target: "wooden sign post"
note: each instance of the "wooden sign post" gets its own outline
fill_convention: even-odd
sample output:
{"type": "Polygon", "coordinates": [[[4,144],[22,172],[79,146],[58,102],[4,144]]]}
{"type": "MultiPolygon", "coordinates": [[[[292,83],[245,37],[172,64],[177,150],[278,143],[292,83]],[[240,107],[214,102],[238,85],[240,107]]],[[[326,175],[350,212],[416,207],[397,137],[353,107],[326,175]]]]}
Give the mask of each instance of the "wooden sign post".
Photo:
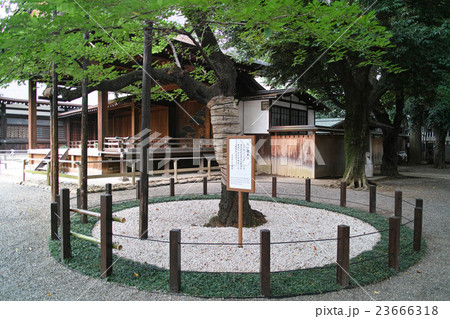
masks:
{"type": "Polygon", "coordinates": [[[254,193],[255,189],[255,138],[254,136],[229,136],[227,139],[227,191],[238,191],[238,247],[242,247],[243,230],[243,201],[242,194],[243,192],[254,193]]]}

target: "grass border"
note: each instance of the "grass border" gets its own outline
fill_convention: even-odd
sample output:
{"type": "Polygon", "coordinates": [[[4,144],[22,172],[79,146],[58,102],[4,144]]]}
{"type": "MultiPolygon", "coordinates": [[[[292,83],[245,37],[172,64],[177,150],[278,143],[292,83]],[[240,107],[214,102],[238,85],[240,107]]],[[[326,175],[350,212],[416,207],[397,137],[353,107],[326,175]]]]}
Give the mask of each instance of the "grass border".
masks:
{"type": "MultiPolygon", "coordinates": [[[[181,293],[185,295],[210,298],[260,298],[259,273],[214,273],[183,271],[181,293]]],[[[320,268],[302,269],[285,272],[275,272],[271,274],[271,293],[274,299],[293,296],[325,293],[343,289],[336,281],[336,272],[335,263],[320,268]]],[[[118,257],[114,255],[114,261],[113,274],[105,280],[134,287],[147,291],[169,293],[169,271],[152,265],[141,263],[123,258],[117,261],[118,257]]],[[[388,232],[381,232],[381,239],[371,251],[367,251],[350,260],[350,275],[354,280],[350,280],[350,288],[366,285],[384,280],[399,273],[387,267],[388,232]]],[[[73,258],[66,260],[63,264],[86,275],[100,278],[100,249],[98,245],[75,238],[71,239],[73,258]]],[[[357,209],[288,198],[276,198],[276,202],[314,208],[323,209],[357,218],[370,224],[379,231],[388,229],[388,218],[357,209]]],[[[400,273],[420,260],[425,251],[425,242],[422,238],[422,251],[414,252],[412,248],[413,232],[409,227],[401,226],[401,236],[400,273]]],[[[187,195],[176,197],[161,197],[149,199],[149,204],[174,201],[220,199],[220,195],[187,195]]],[[[98,219],[89,217],[87,224],[81,224],[79,216],[74,214],[71,219],[71,230],[80,233],[89,234],[98,219]]],[[[138,199],[113,204],[113,212],[118,212],[122,210],[139,206],[138,199]]],[[[59,242],[49,240],[49,246],[51,254],[57,261],[60,257],[60,247],[59,242]]],[[[251,196],[250,200],[269,201],[273,202],[273,198],[261,196],[251,196]]]]}

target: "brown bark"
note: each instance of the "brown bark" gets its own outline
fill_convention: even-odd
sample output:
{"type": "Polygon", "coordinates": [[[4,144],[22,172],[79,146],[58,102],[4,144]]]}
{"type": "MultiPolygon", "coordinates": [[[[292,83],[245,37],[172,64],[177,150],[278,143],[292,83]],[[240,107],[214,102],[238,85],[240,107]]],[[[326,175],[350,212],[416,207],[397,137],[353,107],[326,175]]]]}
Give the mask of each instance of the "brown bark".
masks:
{"type": "MultiPolygon", "coordinates": [[[[226,144],[227,136],[239,135],[241,132],[238,109],[233,96],[224,97],[224,96],[212,98],[208,105],[211,111],[211,122],[213,126],[214,147],[217,161],[221,169],[222,180],[221,199],[219,205],[218,215],[211,219],[207,226],[231,226],[236,227],[238,222],[238,193],[227,190],[226,186],[227,170],[227,153],[226,144]]],[[[243,213],[244,227],[254,227],[262,224],[266,222],[263,214],[251,208],[249,202],[248,193],[243,193],[243,213]]]]}
{"type": "Polygon", "coordinates": [[[446,168],[445,155],[445,140],[447,132],[447,131],[439,127],[434,127],[433,130],[435,138],[434,149],[434,159],[433,157],[434,163],[434,168],[444,169],[446,168]]]}

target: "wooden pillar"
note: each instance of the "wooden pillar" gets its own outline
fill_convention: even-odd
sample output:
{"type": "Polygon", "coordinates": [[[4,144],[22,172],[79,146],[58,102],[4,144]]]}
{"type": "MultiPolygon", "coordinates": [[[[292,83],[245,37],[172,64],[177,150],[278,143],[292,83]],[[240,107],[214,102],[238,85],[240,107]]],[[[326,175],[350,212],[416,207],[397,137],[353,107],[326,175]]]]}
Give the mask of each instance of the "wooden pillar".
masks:
{"type": "Polygon", "coordinates": [[[374,185],[370,185],[369,194],[369,212],[372,213],[376,213],[376,186],[374,185]]]}
{"type": "Polygon", "coordinates": [[[29,80],[28,91],[28,149],[37,149],[37,107],[36,86],[36,82],[32,80],[29,80]]]}
{"type": "Polygon", "coordinates": [[[401,219],[402,215],[402,192],[400,191],[395,191],[395,216],[400,217],[401,219]]]}
{"type": "Polygon", "coordinates": [[[58,224],[59,220],[58,209],[58,203],[56,202],[52,202],[51,205],[51,214],[50,218],[51,222],[51,240],[57,240],[58,238],[58,224]]]}
{"type": "Polygon", "coordinates": [[[173,293],[179,293],[181,289],[181,244],[180,246],[181,238],[181,229],[172,229],[170,232],[170,241],[169,248],[170,246],[169,258],[170,268],[169,273],[170,291],[173,293]]]}
{"type": "Polygon", "coordinates": [[[421,250],[422,227],[423,214],[423,210],[422,207],[415,207],[414,214],[414,229],[413,246],[413,250],[417,252],[421,250]]]}
{"type": "Polygon", "coordinates": [[[108,91],[98,91],[98,98],[97,121],[97,128],[98,150],[101,151],[104,149],[104,140],[107,134],[108,122],[108,108],[107,110],[108,102],[108,91]]]}
{"type": "Polygon", "coordinates": [[[144,28],[143,55],[143,63],[142,96],[141,119],[141,141],[139,153],[140,153],[140,193],[139,228],[139,235],[141,239],[148,239],[148,147],[148,137],[150,134],[150,119],[151,97],[151,78],[150,76],[152,60],[152,42],[153,24],[151,21],[148,26],[144,28]]]}
{"type": "Polygon", "coordinates": [[[208,193],[208,189],[207,191],[208,185],[207,187],[208,183],[208,180],[206,176],[204,176],[203,179],[203,195],[207,195],[208,193]]]}
{"type": "Polygon", "coordinates": [[[399,216],[389,217],[389,245],[388,267],[392,268],[398,271],[399,269],[400,244],[400,235],[401,217],[399,216]]]}
{"type": "Polygon", "coordinates": [[[310,178],[306,178],[305,183],[305,201],[310,202],[311,200],[311,182],[310,178]]]}
{"type": "Polygon", "coordinates": [[[274,175],[274,177],[272,177],[272,197],[276,197],[277,195],[277,179],[274,175]]]}
{"type": "Polygon", "coordinates": [[[175,196],[175,187],[174,180],[175,182],[174,178],[170,178],[170,195],[171,197],[175,196]]]}
{"type": "Polygon", "coordinates": [[[339,225],[337,233],[338,238],[337,245],[337,280],[339,284],[343,287],[347,287],[349,284],[349,247],[350,241],[349,237],[350,231],[350,227],[346,225],[339,225]]]}
{"type": "Polygon", "coordinates": [[[58,136],[58,76],[56,72],[56,65],[53,65],[52,82],[52,91],[50,107],[50,115],[51,151],[51,194],[52,202],[56,201],[56,197],[59,193],[59,150],[58,143],[59,145],[58,136]]]}
{"type": "Polygon", "coordinates": [[[341,182],[340,187],[340,206],[342,207],[346,207],[346,192],[347,186],[346,182],[341,182]]]}
{"type": "Polygon", "coordinates": [[[260,232],[260,239],[261,243],[260,252],[260,288],[261,294],[265,297],[270,297],[270,230],[266,229],[262,229],[260,232]]]}
{"type": "Polygon", "coordinates": [[[67,187],[61,190],[60,203],[60,222],[61,236],[60,240],[61,246],[61,256],[60,254],[61,261],[72,257],[70,237],[70,191],[67,187]]]}
{"type": "Polygon", "coordinates": [[[112,274],[113,257],[112,250],[113,247],[112,238],[113,233],[112,228],[112,195],[108,194],[103,194],[105,195],[101,195],[101,216],[100,220],[101,234],[101,278],[104,279],[112,274]]]}
{"type": "Polygon", "coordinates": [[[132,100],[131,103],[131,131],[130,136],[135,136],[137,135],[136,118],[136,109],[134,100],[132,100]]]}

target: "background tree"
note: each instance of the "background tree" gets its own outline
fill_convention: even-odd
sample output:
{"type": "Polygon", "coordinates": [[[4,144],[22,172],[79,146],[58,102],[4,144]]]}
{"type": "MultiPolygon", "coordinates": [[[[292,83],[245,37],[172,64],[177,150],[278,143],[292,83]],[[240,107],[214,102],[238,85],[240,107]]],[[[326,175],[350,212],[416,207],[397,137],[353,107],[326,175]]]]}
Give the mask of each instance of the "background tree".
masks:
{"type": "Polygon", "coordinates": [[[390,33],[376,21],[374,12],[360,8],[355,2],[333,1],[329,4],[318,1],[304,1],[288,16],[292,21],[289,26],[281,30],[275,30],[273,34],[266,32],[270,39],[262,39],[260,34],[237,26],[233,35],[235,40],[234,44],[247,51],[250,56],[255,56],[269,62],[270,66],[263,70],[263,75],[269,78],[272,85],[280,85],[286,83],[303,90],[311,89],[345,111],[345,141],[346,167],[343,179],[350,185],[357,187],[367,187],[367,180],[365,174],[365,154],[369,149],[369,123],[372,110],[378,105],[379,100],[387,89],[383,70],[394,72],[399,70],[383,57],[389,44],[390,33]]]}

